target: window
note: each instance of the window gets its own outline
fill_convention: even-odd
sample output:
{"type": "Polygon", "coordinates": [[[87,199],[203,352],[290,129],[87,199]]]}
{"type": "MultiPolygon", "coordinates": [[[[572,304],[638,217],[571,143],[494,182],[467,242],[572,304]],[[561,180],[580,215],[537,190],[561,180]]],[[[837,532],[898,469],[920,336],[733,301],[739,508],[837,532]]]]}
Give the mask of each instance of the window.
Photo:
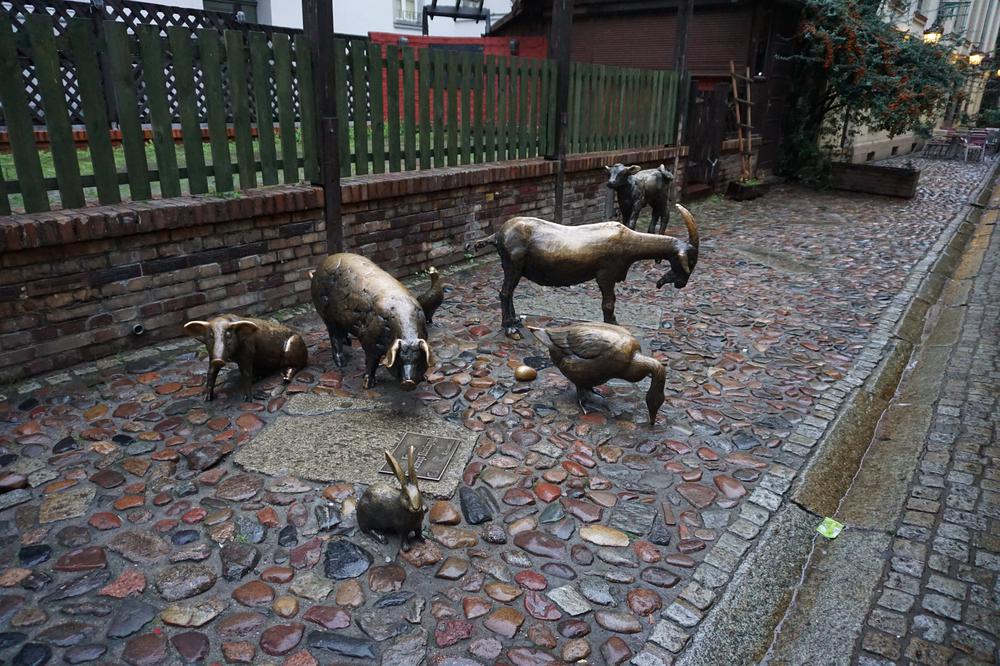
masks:
{"type": "Polygon", "coordinates": [[[257,0],[204,0],[204,9],[208,11],[212,11],[235,16],[242,14],[242,21],[249,23],[257,23],[257,0]]]}
{"type": "Polygon", "coordinates": [[[420,19],[417,0],[393,0],[394,6],[394,24],[400,24],[410,26],[415,25],[419,25],[420,19]]]}

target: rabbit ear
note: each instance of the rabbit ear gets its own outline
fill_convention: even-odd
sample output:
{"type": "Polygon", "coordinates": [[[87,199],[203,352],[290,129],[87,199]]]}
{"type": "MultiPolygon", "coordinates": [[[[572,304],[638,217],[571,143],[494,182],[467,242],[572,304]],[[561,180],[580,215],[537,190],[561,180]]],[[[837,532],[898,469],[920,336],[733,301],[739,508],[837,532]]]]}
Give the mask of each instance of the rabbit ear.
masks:
{"type": "Polygon", "coordinates": [[[406,484],[406,478],[399,464],[392,454],[385,450],[384,454],[387,462],[392,469],[402,487],[405,488],[406,484]]]}
{"type": "Polygon", "coordinates": [[[414,447],[410,446],[408,453],[408,473],[409,479],[412,484],[417,485],[417,475],[415,469],[415,454],[414,447]]]}

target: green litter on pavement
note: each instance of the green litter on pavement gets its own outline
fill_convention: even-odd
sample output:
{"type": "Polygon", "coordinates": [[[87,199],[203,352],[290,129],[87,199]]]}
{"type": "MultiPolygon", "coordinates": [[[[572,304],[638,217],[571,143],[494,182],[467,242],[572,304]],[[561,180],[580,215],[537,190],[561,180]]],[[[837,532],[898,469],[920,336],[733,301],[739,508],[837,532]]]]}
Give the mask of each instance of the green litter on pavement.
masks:
{"type": "Polygon", "coordinates": [[[817,526],[816,531],[828,539],[834,539],[840,534],[844,527],[844,525],[831,518],[827,517],[817,526]]]}

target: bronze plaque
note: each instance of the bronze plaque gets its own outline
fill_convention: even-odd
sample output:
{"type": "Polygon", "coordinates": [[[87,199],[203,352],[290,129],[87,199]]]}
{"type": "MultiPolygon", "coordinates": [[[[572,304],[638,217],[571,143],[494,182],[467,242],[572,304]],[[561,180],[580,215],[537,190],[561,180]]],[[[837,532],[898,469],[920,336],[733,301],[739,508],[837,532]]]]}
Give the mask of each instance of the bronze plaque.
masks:
{"type": "MultiPolygon", "coordinates": [[[[415,455],[415,467],[418,479],[433,481],[440,481],[446,468],[451,461],[459,444],[459,439],[406,432],[391,453],[406,472],[408,451],[412,445],[415,455]]],[[[393,475],[393,471],[386,462],[379,471],[383,474],[393,475]]]]}

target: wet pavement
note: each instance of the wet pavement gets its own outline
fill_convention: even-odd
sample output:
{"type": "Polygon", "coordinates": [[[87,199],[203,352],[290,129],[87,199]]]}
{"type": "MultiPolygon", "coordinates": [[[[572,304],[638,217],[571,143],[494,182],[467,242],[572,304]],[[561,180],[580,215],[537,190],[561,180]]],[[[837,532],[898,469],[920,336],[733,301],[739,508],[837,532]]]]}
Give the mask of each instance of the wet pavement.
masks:
{"type": "MultiPolygon", "coordinates": [[[[257,383],[254,402],[240,403],[234,366],[221,375],[215,402],[203,404],[204,352],[187,340],[163,346],[154,353],[113,358],[8,388],[0,408],[0,658],[13,664],[74,663],[316,663],[461,664],[574,662],[623,663],[652,643],[663,660],[685,640],[662,627],[694,627],[719,593],[693,575],[701,561],[739,560],[758,536],[753,497],[765,502],[804,458],[789,454],[786,440],[797,425],[828,423],[837,405],[823,395],[856,364],[876,322],[921,259],[992,165],[913,160],[923,171],[918,196],[909,201],[780,187],[753,203],[710,201],[693,206],[702,237],[700,262],[686,290],[654,289],[663,267],[639,264],[618,288],[619,317],[668,368],[667,399],[654,429],[645,425],[644,387],[617,382],[601,389],[605,403],[587,417],[579,414],[570,385],[530,340],[510,341],[499,334],[499,264],[483,259],[447,275],[448,293],[429,336],[439,363],[425,385],[404,399],[383,372],[374,391],[361,391],[361,354],[356,345],[345,373],[334,368],[325,330],[309,307],[282,314],[306,335],[312,363],[285,388],[276,377],[257,383]],[[307,397],[365,397],[392,411],[408,400],[474,435],[472,457],[451,463],[463,467],[459,493],[440,501],[427,495],[426,541],[404,555],[357,532],[354,508],[363,488],[348,477],[335,482],[249,472],[233,462],[241,450],[297,401],[307,397]],[[534,383],[515,382],[512,369],[525,362],[541,369],[534,383]]],[[[556,291],[524,283],[515,291],[515,304],[531,325],[545,325],[564,316],[599,318],[600,296],[594,284],[556,291]]]]}
{"type": "MultiPolygon", "coordinates": [[[[941,371],[932,383],[925,427],[918,446],[910,446],[919,461],[907,487],[900,492],[906,504],[894,526],[891,543],[879,560],[881,578],[875,586],[853,663],[870,666],[910,663],[941,665],[962,663],[995,664],[1000,656],[1000,451],[997,447],[998,395],[1000,376],[1000,235],[996,230],[997,212],[988,212],[944,299],[945,309],[927,344],[942,358],[941,371]]],[[[1000,191],[990,203],[1000,203],[1000,191]]]]}

